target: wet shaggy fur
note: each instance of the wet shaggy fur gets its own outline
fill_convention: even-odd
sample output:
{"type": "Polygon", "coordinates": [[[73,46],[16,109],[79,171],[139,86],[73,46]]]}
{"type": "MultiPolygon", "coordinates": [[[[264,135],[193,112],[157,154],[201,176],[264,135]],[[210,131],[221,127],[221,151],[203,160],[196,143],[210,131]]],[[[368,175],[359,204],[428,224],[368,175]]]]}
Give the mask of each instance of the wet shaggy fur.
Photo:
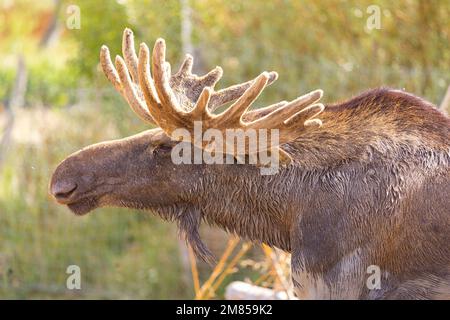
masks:
{"type": "Polygon", "coordinates": [[[157,128],[129,138],[90,146],[70,156],[59,165],[52,178],[51,187],[68,181],[77,185],[76,190],[64,201],[75,213],[83,214],[102,206],[121,206],[154,211],[167,220],[175,220],[198,255],[206,260],[212,261],[211,255],[199,237],[198,228],[203,221],[250,240],[266,243],[292,253],[292,277],[298,297],[308,299],[417,299],[450,298],[450,145],[449,141],[450,119],[426,101],[405,92],[388,89],[376,89],[364,93],[345,102],[327,106],[321,117],[323,127],[306,133],[294,142],[282,147],[294,159],[291,164],[281,168],[277,175],[262,176],[258,167],[248,165],[173,165],[170,159],[170,148],[175,144],[157,128]],[[369,274],[366,269],[373,264],[381,269],[381,288],[369,290],[366,284],[369,274]]]}

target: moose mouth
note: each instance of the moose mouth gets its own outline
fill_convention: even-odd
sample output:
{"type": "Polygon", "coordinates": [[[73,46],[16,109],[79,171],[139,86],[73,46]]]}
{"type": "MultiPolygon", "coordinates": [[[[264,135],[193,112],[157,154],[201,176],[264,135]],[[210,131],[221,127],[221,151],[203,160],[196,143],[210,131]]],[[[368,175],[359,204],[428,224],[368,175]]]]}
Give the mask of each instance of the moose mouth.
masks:
{"type": "Polygon", "coordinates": [[[68,203],[67,206],[75,215],[80,216],[85,215],[98,207],[97,201],[94,199],[85,198],[71,203],[68,203]]]}
{"type": "Polygon", "coordinates": [[[62,183],[57,181],[50,184],[50,192],[53,196],[57,203],[67,206],[74,214],[79,216],[84,215],[95,209],[99,206],[99,202],[100,196],[96,193],[92,192],[93,188],[80,190],[80,189],[76,183],[62,183]]]}

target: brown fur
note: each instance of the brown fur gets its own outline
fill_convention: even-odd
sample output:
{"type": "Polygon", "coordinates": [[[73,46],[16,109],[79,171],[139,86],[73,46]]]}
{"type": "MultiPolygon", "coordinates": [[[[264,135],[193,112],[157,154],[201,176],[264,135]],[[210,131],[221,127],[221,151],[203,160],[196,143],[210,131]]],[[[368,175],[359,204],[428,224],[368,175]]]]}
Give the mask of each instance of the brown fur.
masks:
{"type": "Polygon", "coordinates": [[[428,102],[404,92],[387,89],[375,89],[362,94],[346,102],[328,106],[321,115],[323,127],[307,132],[294,142],[282,146],[294,161],[272,176],[261,176],[258,168],[250,165],[174,165],[170,158],[170,150],[174,143],[158,128],[125,139],[97,144],[86,148],[70,156],[59,165],[52,178],[50,189],[57,199],[79,215],[103,206],[121,206],[154,211],[166,220],[176,220],[197,253],[207,260],[211,256],[197,234],[201,221],[218,226],[244,238],[278,247],[292,253],[292,274],[297,294],[304,298],[332,298],[393,299],[449,298],[450,290],[450,202],[450,145],[449,140],[450,120],[428,102]],[[382,270],[381,290],[369,290],[366,286],[368,265],[378,265],[382,270]]]}

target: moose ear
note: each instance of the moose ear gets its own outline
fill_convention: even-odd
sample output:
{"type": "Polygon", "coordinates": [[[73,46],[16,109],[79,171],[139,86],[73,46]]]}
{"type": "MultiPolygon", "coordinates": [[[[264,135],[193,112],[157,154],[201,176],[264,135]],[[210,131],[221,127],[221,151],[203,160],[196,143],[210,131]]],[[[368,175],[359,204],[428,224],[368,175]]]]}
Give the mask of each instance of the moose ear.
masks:
{"type": "Polygon", "coordinates": [[[277,148],[279,161],[279,165],[282,166],[288,165],[292,162],[292,158],[287,152],[280,148],[277,148]]]}
{"type": "Polygon", "coordinates": [[[263,159],[261,156],[258,156],[258,162],[257,166],[260,167],[272,167],[275,165],[280,166],[284,166],[289,165],[292,161],[292,159],[290,155],[285,151],[279,147],[275,147],[270,150],[266,150],[267,154],[263,159]]]}

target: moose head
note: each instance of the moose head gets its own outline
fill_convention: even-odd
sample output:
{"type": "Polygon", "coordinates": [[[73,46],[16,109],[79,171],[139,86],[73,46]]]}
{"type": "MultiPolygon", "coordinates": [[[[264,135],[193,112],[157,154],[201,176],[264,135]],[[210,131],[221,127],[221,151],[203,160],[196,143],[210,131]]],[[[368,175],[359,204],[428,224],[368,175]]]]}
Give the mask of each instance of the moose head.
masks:
{"type": "MultiPolygon", "coordinates": [[[[202,77],[192,74],[193,56],[187,55],[178,72],[171,76],[170,65],[165,59],[165,41],[159,38],[155,43],[151,59],[148,47],[144,43],[140,45],[139,58],[135,51],[132,30],[126,29],[123,36],[123,58],[116,56],[114,68],[107,46],[103,46],[100,55],[101,65],[106,76],[138,116],[144,121],[158,127],[124,139],[99,143],[85,148],[67,157],[57,168],[50,182],[50,192],[59,203],[66,205],[76,214],[81,215],[103,206],[113,206],[152,210],[169,220],[175,219],[186,232],[190,240],[197,240],[197,227],[202,217],[200,206],[203,197],[211,196],[209,201],[214,201],[212,195],[228,197],[241,187],[234,184],[247,174],[249,179],[261,179],[259,169],[262,164],[258,160],[251,166],[244,161],[254,155],[258,156],[264,151],[276,156],[277,163],[288,164],[292,157],[279,146],[300,137],[305,132],[321,127],[321,121],[315,118],[325,107],[317,101],[322,97],[322,90],[317,90],[288,102],[284,101],[248,112],[249,108],[265,87],[277,79],[277,72],[264,72],[253,80],[216,91],[214,87],[222,75],[222,69],[217,67],[202,77]],[[200,162],[173,163],[174,147],[190,145],[194,150],[188,158],[194,157],[195,152],[213,153],[224,161],[231,156],[234,160],[230,164],[243,164],[236,166],[232,165],[200,162]],[[248,132],[269,132],[274,129],[277,133],[277,140],[271,139],[265,145],[244,138],[248,132]],[[209,132],[215,133],[215,141],[197,139],[196,124],[201,124],[200,137],[209,132]],[[211,145],[218,146],[217,139],[233,131],[245,136],[234,135],[235,139],[225,139],[219,148],[211,149],[211,145]],[[231,102],[231,106],[220,114],[213,114],[217,108],[231,102]],[[150,73],[150,59],[152,72],[153,78],[150,73]]],[[[205,258],[204,249],[199,249],[196,253],[205,258]]],[[[193,248],[203,248],[202,244],[194,245],[199,241],[193,241],[193,248]]]]}

